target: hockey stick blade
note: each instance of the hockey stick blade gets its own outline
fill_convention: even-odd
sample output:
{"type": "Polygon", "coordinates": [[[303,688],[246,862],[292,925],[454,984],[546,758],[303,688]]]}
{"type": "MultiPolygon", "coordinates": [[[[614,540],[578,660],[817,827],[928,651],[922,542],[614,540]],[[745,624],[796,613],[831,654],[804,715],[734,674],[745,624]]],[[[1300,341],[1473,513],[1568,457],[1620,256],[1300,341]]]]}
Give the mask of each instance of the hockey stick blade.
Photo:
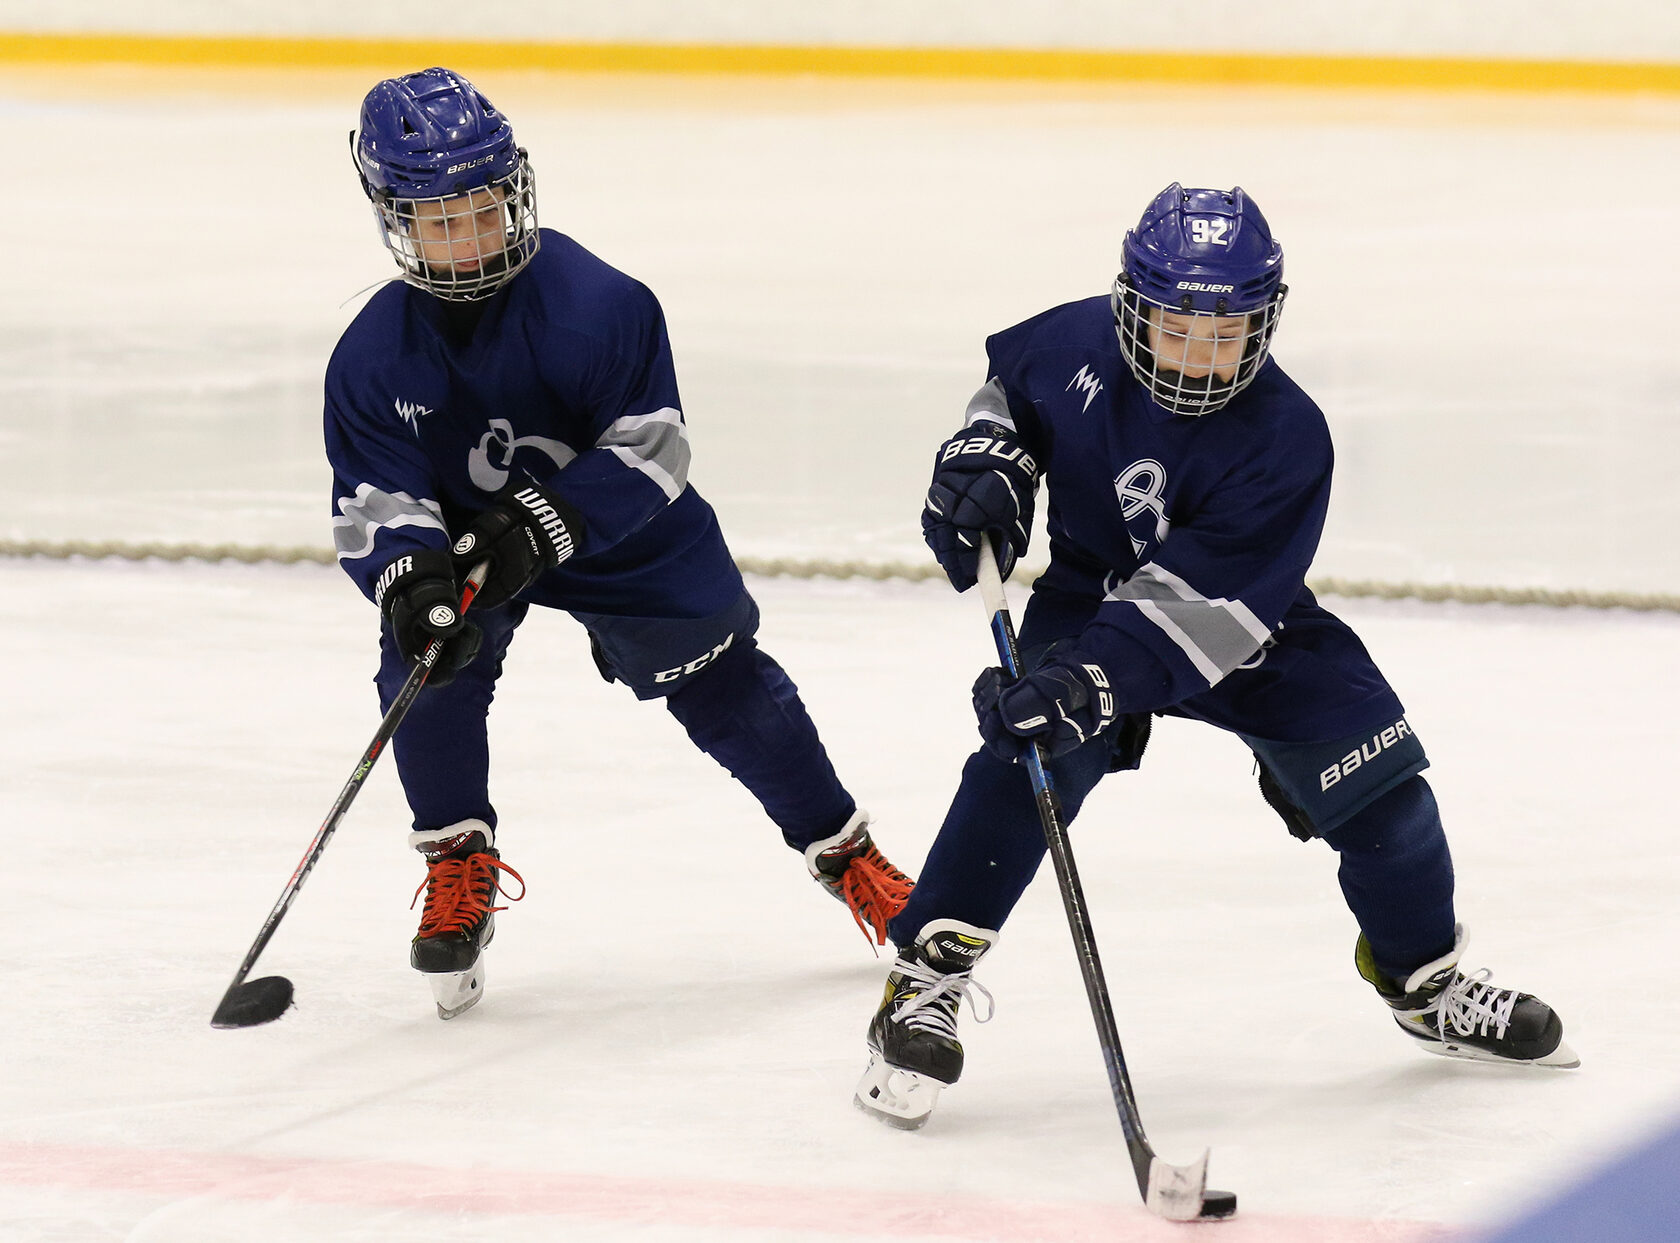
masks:
{"type": "Polygon", "coordinates": [[[1206,1189],[1206,1175],[1209,1153],[1205,1151],[1197,1162],[1184,1166],[1174,1166],[1154,1156],[1149,1163],[1145,1205],[1149,1210],[1166,1219],[1175,1221],[1220,1220],[1234,1215],[1237,1205],[1235,1193],[1206,1189]]]}
{"type": "MultiPolygon", "coordinates": [[[[443,639],[433,639],[413,664],[406,679],[385,714],[373,738],[282,891],[213,1014],[210,1025],[218,1029],[239,1029],[265,1024],[279,1019],[293,1003],[294,985],[282,975],[246,980],[339,825],[370,771],[403,720],[443,650],[443,639]]],[[[485,560],[474,567],[463,586],[460,608],[465,611],[485,581],[490,565],[485,560]]]]}
{"type": "Polygon", "coordinates": [[[277,1020],[292,1006],[294,991],[292,982],[283,976],[270,976],[255,980],[239,982],[228,989],[212,1017],[211,1026],[221,1029],[233,1029],[257,1026],[277,1020]]]}

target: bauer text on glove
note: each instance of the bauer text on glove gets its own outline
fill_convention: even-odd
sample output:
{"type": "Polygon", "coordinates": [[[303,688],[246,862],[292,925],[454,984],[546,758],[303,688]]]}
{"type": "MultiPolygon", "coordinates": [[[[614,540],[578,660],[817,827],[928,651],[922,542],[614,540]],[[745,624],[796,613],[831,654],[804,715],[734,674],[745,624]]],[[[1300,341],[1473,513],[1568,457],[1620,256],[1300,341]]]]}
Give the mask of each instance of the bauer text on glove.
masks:
{"type": "Polygon", "coordinates": [[[1116,705],[1108,676],[1100,665],[1050,663],[1013,682],[1000,668],[985,669],[973,687],[973,704],[985,746],[1001,758],[1019,761],[1034,742],[1041,743],[1051,758],[1072,750],[1114,724],[1116,705]]]}
{"type": "Polygon", "coordinates": [[[1006,579],[1027,547],[1039,471],[1035,460],[1009,429],[987,421],[980,421],[941,445],[922,513],[923,537],[954,587],[960,591],[976,584],[981,533],[991,534],[1000,551],[1000,574],[1006,579]]]}

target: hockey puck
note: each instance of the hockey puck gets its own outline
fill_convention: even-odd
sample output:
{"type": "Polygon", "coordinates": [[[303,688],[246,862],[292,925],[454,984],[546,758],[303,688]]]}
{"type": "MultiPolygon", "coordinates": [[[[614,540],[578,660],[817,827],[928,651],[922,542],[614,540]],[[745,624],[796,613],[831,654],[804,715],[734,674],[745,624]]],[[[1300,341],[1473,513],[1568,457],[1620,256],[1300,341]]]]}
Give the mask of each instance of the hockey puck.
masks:
{"type": "Polygon", "coordinates": [[[1237,1206],[1236,1194],[1225,1191],[1209,1190],[1204,1193],[1199,1219],[1225,1219],[1235,1214],[1237,1206]]]}

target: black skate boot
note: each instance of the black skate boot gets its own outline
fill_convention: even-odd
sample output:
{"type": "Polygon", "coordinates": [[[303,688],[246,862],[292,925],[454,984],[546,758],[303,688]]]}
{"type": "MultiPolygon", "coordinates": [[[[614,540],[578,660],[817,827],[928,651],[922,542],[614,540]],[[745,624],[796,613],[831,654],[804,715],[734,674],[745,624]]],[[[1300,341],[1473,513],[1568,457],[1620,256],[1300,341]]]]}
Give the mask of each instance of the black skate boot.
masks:
{"type": "Polygon", "coordinates": [[[1403,982],[1386,976],[1375,964],[1369,943],[1362,934],[1356,944],[1356,964],[1361,975],[1374,986],[1393,1011],[1398,1026],[1431,1053],[1467,1059],[1571,1068],[1579,1066],[1579,1058],[1562,1039],[1562,1021],[1548,1005],[1531,995],[1491,986],[1488,968],[1466,975],[1457,968],[1466,940],[1462,925],[1457,925],[1453,950],[1416,970],[1403,982]]]}
{"type": "Polygon", "coordinates": [[[992,1014],[991,993],[970,978],[973,967],[996,942],[997,934],[950,918],[928,922],[909,951],[901,951],[886,982],[883,1000],[868,1029],[867,1042],[872,1058],[855,1092],[855,1105],[900,1129],[917,1129],[926,1122],[942,1089],[960,1079],[965,1052],[956,1036],[958,1004],[967,996],[979,1022],[988,1022],[992,1014]],[[973,1001],[972,992],[977,992],[987,1001],[984,1016],[973,1001]]]}
{"type": "Polygon", "coordinates": [[[805,859],[811,875],[850,910],[857,925],[876,945],[885,945],[887,923],[904,907],[913,889],[913,882],[884,858],[870,837],[868,813],[858,810],[839,833],[811,844],[805,851],[805,859]]]}
{"type": "Polygon", "coordinates": [[[441,829],[411,833],[410,844],[427,859],[427,877],[415,894],[416,902],[425,893],[420,927],[411,944],[410,965],[428,976],[440,1019],[454,1018],[481,1000],[485,979],[482,952],[493,940],[495,912],[506,908],[493,905],[499,890],[497,872],[504,872],[520,882],[523,896],[523,878],[499,859],[492,830],[481,820],[466,820],[441,829]]]}

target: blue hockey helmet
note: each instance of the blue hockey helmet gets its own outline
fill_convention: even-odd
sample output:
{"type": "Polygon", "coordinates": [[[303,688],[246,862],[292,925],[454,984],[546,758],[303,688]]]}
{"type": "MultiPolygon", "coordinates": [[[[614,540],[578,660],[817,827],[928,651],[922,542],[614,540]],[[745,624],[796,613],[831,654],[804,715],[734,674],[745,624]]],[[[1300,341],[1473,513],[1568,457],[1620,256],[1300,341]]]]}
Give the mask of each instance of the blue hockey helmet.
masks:
{"type": "Polygon", "coordinates": [[[466,79],[446,68],[433,68],[378,82],[363,100],[358,129],[349,136],[362,186],[373,205],[382,240],[397,260],[407,282],[447,300],[472,301],[492,295],[528,263],[541,244],[536,221],[534,176],[524,149],[517,146],[508,120],[466,79]]]}
{"type": "Polygon", "coordinates": [[[1158,194],[1123,241],[1123,269],[1115,280],[1112,302],[1122,351],[1133,373],[1159,405],[1175,414],[1200,415],[1223,407],[1252,382],[1266,360],[1287,289],[1283,282],[1283,253],[1258,207],[1242,190],[1186,189],[1176,182],[1158,194]]]}

